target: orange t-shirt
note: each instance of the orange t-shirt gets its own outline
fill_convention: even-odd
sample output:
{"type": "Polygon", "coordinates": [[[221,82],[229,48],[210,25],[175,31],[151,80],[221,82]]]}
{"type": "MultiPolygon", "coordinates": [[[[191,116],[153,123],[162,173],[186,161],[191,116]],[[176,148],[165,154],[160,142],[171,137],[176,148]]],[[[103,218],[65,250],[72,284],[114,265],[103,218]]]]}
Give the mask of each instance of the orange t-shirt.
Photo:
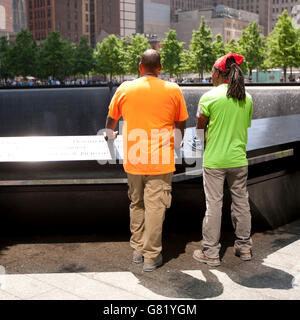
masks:
{"type": "Polygon", "coordinates": [[[182,92],[177,84],[165,81],[153,76],[145,76],[133,81],[126,81],[119,87],[113,97],[109,107],[109,117],[117,120],[122,116],[124,121],[122,133],[124,146],[124,168],[127,173],[139,175],[156,175],[169,173],[175,171],[174,154],[174,121],[185,121],[188,117],[185,101],[182,92]]]}

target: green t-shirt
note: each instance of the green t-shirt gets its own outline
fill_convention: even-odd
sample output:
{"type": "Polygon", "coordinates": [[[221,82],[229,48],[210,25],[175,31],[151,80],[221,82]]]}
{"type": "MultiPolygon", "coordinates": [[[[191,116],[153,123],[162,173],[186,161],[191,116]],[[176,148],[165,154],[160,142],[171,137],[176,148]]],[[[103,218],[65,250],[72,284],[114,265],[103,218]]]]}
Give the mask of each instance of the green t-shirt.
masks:
{"type": "Polygon", "coordinates": [[[228,168],[244,166],[248,165],[248,161],[246,157],[247,133],[247,128],[251,126],[251,121],[253,110],[253,102],[251,96],[246,92],[246,101],[239,101],[236,99],[226,97],[228,84],[222,84],[206,93],[201,97],[199,104],[199,111],[209,118],[206,147],[204,154],[204,167],[214,169],[228,168]]]}

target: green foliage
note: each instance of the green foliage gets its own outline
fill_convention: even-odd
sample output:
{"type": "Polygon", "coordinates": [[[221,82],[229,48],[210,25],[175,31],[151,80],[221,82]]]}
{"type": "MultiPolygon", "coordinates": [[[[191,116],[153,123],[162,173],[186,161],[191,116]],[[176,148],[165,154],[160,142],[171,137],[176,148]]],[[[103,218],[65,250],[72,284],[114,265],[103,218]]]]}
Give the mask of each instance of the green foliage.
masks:
{"type": "Polygon", "coordinates": [[[267,42],[268,46],[268,54],[269,64],[273,67],[279,67],[283,68],[284,72],[284,81],[286,81],[286,71],[288,67],[296,67],[300,66],[300,42],[299,31],[293,27],[292,23],[292,19],[288,15],[288,13],[285,9],[282,14],[283,15],[278,16],[278,21],[273,31],[270,35],[267,42]]]}
{"type": "Polygon", "coordinates": [[[74,49],[73,60],[74,63],[72,73],[75,75],[79,74],[80,75],[87,75],[95,66],[93,50],[89,45],[87,36],[82,36],[78,45],[76,45],[74,49]]]}
{"type": "Polygon", "coordinates": [[[198,30],[194,30],[192,38],[190,47],[191,53],[191,69],[195,72],[199,73],[203,79],[203,72],[209,72],[211,69],[215,60],[214,50],[212,42],[213,37],[212,32],[206,25],[204,21],[204,17],[202,17],[201,23],[198,30]]]}
{"type": "Polygon", "coordinates": [[[166,39],[160,44],[162,44],[162,48],[160,51],[161,58],[162,60],[162,64],[164,72],[169,73],[171,78],[174,74],[178,76],[182,71],[182,60],[183,56],[182,55],[185,43],[184,42],[180,42],[177,40],[177,36],[176,31],[171,29],[167,34],[166,32],[166,39]]]}
{"type": "Polygon", "coordinates": [[[123,44],[123,48],[126,53],[126,66],[129,73],[135,75],[139,75],[139,64],[142,53],[148,49],[152,48],[151,47],[147,39],[144,35],[138,33],[135,35],[131,35],[133,36],[128,37],[128,43],[125,39],[125,43],[123,44]]]}
{"type": "Polygon", "coordinates": [[[227,54],[231,52],[233,52],[239,54],[240,52],[240,48],[238,44],[235,40],[236,39],[231,39],[225,46],[225,54],[227,54]]]}
{"type": "Polygon", "coordinates": [[[21,75],[24,77],[36,74],[37,54],[37,46],[30,33],[26,30],[21,30],[17,35],[16,39],[11,51],[11,62],[12,72],[17,75],[21,75]]]}
{"type": "Polygon", "coordinates": [[[189,50],[183,49],[180,56],[181,60],[180,70],[180,74],[184,73],[188,73],[192,71],[191,67],[192,63],[192,59],[191,52],[189,50]]]}
{"type": "Polygon", "coordinates": [[[76,69],[78,62],[76,59],[75,54],[76,45],[72,42],[69,40],[63,40],[63,49],[64,59],[62,67],[62,75],[61,79],[68,76],[74,75],[78,74],[76,72],[76,69]]]}
{"type": "Polygon", "coordinates": [[[72,43],[68,41],[62,39],[60,33],[57,31],[52,31],[41,45],[40,52],[40,75],[45,78],[51,76],[55,79],[61,80],[65,77],[71,75],[73,70],[72,70],[74,55],[74,47],[72,43]]]}
{"type": "MultiPolygon", "coordinates": [[[[139,34],[126,38],[120,39],[114,35],[109,36],[99,43],[96,50],[90,48],[87,37],[82,37],[77,45],[62,39],[58,31],[51,32],[46,39],[38,46],[27,30],[21,30],[17,35],[15,42],[11,46],[5,37],[0,38],[0,80],[5,80],[21,75],[25,77],[30,75],[42,78],[52,77],[61,80],[67,76],[86,75],[92,70],[98,74],[109,75],[111,80],[113,75],[134,74],[139,74],[138,68],[141,54],[151,46],[143,35],[139,34]]],[[[291,19],[284,10],[278,21],[272,33],[266,38],[260,35],[257,23],[252,23],[243,31],[241,39],[237,42],[233,39],[225,46],[221,34],[217,35],[214,41],[210,28],[206,26],[203,16],[198,30],[194,30],[189,50],[184,49],[184,43],[178,42],[175,30],[169,30],[163,43],[160,52],[162,59],[163,70],[171,75],[179,75],[183,73],[196,72],[203,78],[203,73],[210,71],[216,59],[229,52],[241,53],[245,58],[245,62],[240,66],[245,74],[249,67],[250,75],[253,69],[283,68],[285,81],[287,69],[300,66],[300,31],[293,27],[291,19]]]]}
{"type": "Polygon", "coordinates": [[[4,35],[3,37],[0,37],[0,80],[4,80],[6,82],[8,78],[14,77],[13,76],[11,64],[11,48],[7,39],[4,35]]]}
{"type": "Polygon", "coordinates": [[[122,41],[114,35],[110,35],[97,45],[97,49],[95,53],[96,63],[95,67],[95,71],[103,75],[110,75],[110,81],[113,75],[120,75],[125,73],[125,64],[124,66],[125,54],[123,48],[124,45],[122,41]]]}
{"type": "Polygon", "coordinates": [[[225,51],[225,46],[223,40],[223,36],[222,38],[221,34],[217,34],[214,42],[212,43],[213,47],[214,54],[215,58],[213,59],[217,60],[220,57],[226,54],[225,51]]]}
{"type": "MultiPolygon", "coordinates": [[[[225,54],[227,54],[231,52],[242,55],[242,51],[240,46],[239,45],[235,40],[236,39],[231,39],[225,46],[225,54]]],[[[248,70],[248,66],[247,61],[243,60],[245,61],[240,66],[244,74],[246,74],[248,70]]]]}
{"type": "MultiPolygon", "coordinates": [[[[247,62],[250,73],[252,76],[252,69],[258,69],[262,67],[265,59],[265,49],[264,40],[259,30],[258,24],[255,21],[254,23],[250,23],[248,27],[242,31],[242,38],[238,42],[240,46],[241,53],[245,58],[247,62]]],[[[258,75],[258,71],[256,74],[258,75]]]]}

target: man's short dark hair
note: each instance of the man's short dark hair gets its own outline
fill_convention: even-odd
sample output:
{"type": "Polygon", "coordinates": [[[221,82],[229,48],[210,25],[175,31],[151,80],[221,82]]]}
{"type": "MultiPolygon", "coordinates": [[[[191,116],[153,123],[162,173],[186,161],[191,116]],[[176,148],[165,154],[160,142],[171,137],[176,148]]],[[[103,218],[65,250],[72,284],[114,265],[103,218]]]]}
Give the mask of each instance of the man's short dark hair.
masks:
{"type": "Polygon", "coordinates": [[[148,71],[153,71],[161,66],[161,59],[160,55],[157,50],[152,49],[148,49],[150,50],[147,50],[142,54],[140,62],[148,71]]]}

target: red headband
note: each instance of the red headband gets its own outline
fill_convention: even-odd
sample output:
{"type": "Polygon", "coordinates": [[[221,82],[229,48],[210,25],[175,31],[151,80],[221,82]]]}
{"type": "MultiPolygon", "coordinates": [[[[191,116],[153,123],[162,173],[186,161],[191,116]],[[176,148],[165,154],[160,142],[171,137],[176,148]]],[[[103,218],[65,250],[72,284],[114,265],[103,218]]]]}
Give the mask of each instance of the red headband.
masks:
{"type": "Polygon", "coordinates": [[[239,55],[231,52],[226,55],[225,55],[220,58],[215,62],[214,67],[224,72],[226,72],[226,65],[227,59],[233,57],[235,60],[237,65],[243,64],[242,63],[244,59],[245,58],[241,55],[239,55]]]}

